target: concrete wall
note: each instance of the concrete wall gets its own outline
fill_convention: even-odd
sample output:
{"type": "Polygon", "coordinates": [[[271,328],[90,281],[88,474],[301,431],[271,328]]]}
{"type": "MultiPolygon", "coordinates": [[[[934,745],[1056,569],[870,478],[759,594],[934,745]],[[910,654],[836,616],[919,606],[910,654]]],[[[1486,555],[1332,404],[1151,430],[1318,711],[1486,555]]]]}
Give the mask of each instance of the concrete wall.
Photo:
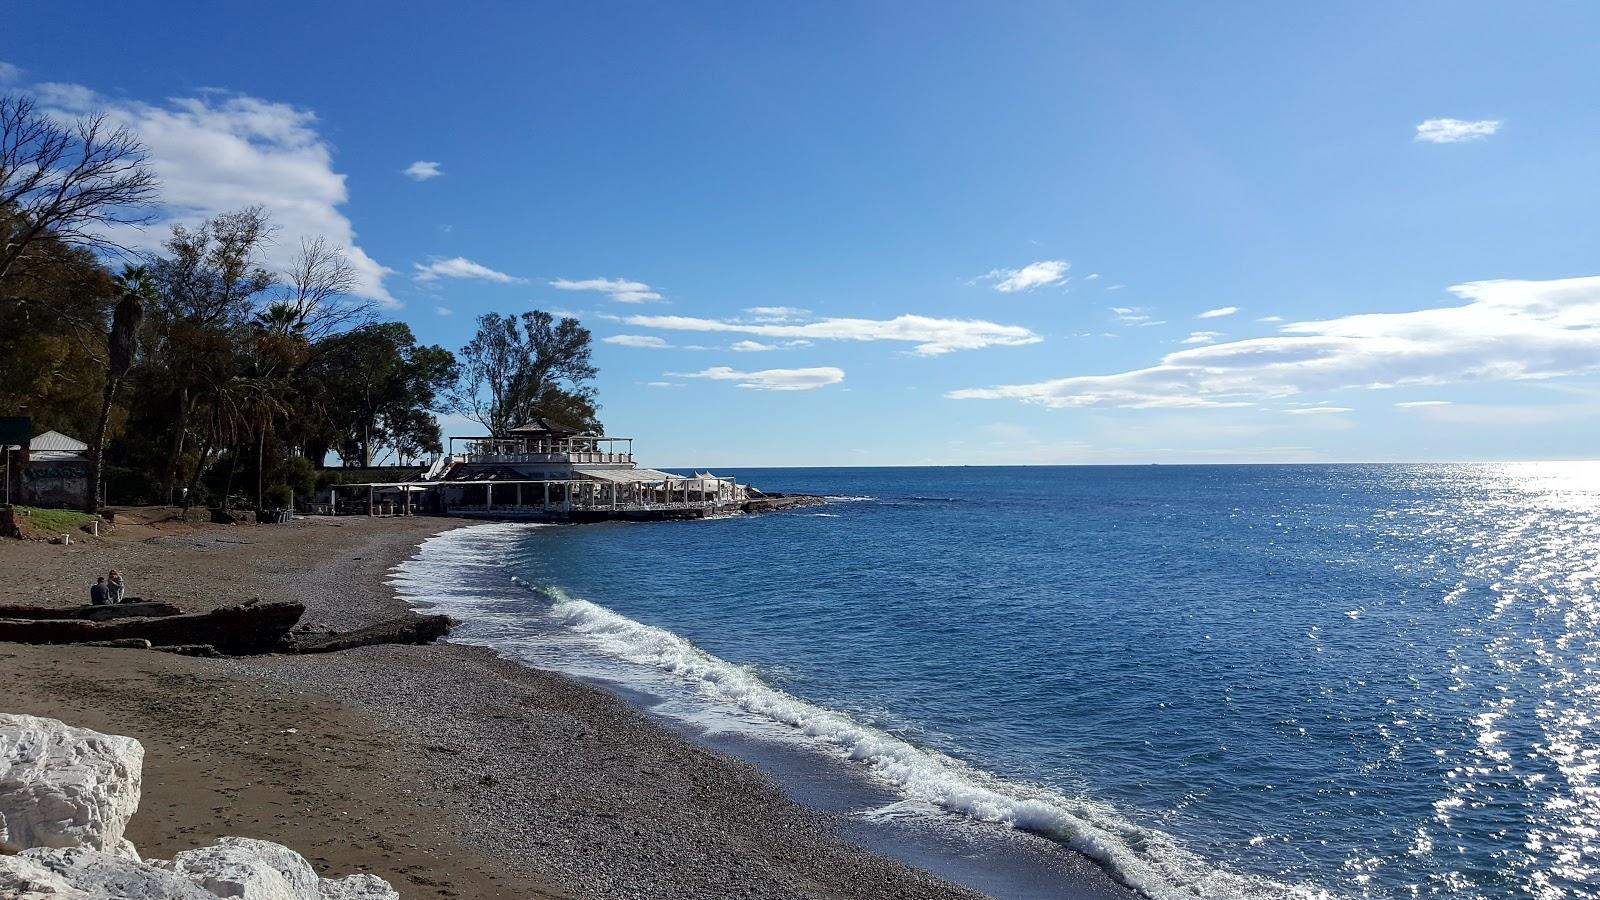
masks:
{"type": "Polygon", "coordinates": [[[66,460],[30,460],[22,470],[22,503],[43,507],[79,508],[83,506],[89,495],[88,470],[88,461],[66,460]]]}

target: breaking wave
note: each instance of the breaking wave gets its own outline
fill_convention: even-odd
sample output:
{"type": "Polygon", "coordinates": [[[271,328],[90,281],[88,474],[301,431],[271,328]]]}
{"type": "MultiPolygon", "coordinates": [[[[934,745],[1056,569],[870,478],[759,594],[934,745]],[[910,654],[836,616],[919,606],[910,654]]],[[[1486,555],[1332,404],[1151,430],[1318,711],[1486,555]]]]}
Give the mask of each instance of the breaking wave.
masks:
{"type": "MultiPolygon", "coordinates": [[[[547,601],[549,622],[580,641],[581,649],[665,675],[712,704],[730,706],[863,766],[873,777],[894,789],[907,800],[873,812],[886,818],[940,811],[980,822],[1003,824],[1050,840],[1090,858],[1127,887],[1152,900],[1329,900],[1335,896],[1320,888],[1276,882],[1263,877],[1232,872],[1180,846],[1169,834],[1131,822],[1106,803],[1000,778],[940,752],[918,747],[840,712],[809,703],[763,681],[756,672],[717,657],[670,631],[642,623],[595,603],[568,595],[557,586],[534,586],[514,576],[509,581],[547,601]]],[[[472,598],[504,604],[507,588],[489,589],[490,597],[466,588],[460,564],[476,570],[498,569],[498,584],[506,585],[502,556],[483,543],[512,540],[521,526],[490,525],[447,532],[425,542],[415,558],[397,567],[392,583],[407,600],[441,609],[471,622],[476,612],[487,612],[502,640],[489,637],[481,642],[491,646],[517,643],[505,629],[509,616],[475,608],[472,598]]]]}

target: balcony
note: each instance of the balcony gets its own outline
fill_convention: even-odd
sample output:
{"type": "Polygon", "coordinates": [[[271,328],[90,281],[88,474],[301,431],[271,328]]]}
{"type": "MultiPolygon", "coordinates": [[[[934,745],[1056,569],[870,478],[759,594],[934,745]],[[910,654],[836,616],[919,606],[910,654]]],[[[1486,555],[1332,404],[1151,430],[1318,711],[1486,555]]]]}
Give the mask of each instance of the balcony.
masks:
{"type": "Polygon", "coordinates": [[[524,464],[621,464],[634,465],[634,453],[585,450],[551,452],[488,452],[468,453],[459,458],[470,464],[503,464],[507,465],[524,464]]]}

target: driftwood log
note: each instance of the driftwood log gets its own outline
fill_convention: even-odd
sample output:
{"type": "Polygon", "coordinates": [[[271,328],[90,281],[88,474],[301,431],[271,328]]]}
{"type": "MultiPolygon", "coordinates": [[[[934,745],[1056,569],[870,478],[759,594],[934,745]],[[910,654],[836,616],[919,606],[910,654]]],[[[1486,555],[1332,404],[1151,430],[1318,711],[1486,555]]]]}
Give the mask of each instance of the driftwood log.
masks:
{"type": "Polygon", "coordinates": [[[448,634],[454,623],[447,615],[424,616],[413,614],[354,631],[338,633],[293,635],[286,639],[283,650],[293,653],[317,653],[336,652],[358,647],[382,644],[428,644],[448,634]]]}
{"type": "Polygon", "coordinates": [[[0,641],[34,644],[74,644],[129,639],[145,639],[156,647],[182,645],[211,645],[224,655],[248,655],[269,653],[279,649],[285,637],[304,612],[303,604],[290,602],[264,602],[252,605],[227,607],[204,613],[174,615],[165,617],[120,619],[104,622],[75,619],[0,619],[0,641]]]}
{"type": "Polygon", "coordinates": [[[96,622],[124,618],[163,617],[178,616],[183,610],[170,603],[154,601],[131,601],[112,605],[89,605],[61,608],[55,608],[27,605],[0,605],[0,619],[60,620],[65,619],[87,620],[96,622]]]}

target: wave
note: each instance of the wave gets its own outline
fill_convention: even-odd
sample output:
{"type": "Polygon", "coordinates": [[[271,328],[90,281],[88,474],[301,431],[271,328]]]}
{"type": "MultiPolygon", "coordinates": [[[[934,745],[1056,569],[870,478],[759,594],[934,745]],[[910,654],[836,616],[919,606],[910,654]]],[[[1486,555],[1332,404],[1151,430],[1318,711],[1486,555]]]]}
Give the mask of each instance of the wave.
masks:
{"type": "MultiPolygon", "coordinates": [[[[714,703],[729,705],[853,761],[907,799],[868,815],[900,816],[919,810],[936,810],[981,822],[1002,824],[1052,840],[1095,861],[1125,886],[1152,900],[1330,900],[1334,896],[1319,888],[1275,882],[1260,876],[1231,872],[1181,846],[1168,834],[1133,823],[1106,803],[1000,778],[938,751],[921,748],[839,712],[809,703],[763,681],[756,672],[717,657],[671,631],[642,623],[601,605],[571,596],[556,586],[536,587],[514,576],[510,581],[546,599],[550,620],[604,656],[668,675],[714,703]]],[[[427,541],[413,560],[398,567],[393,583],[409,601],[431,604],[462,596],[460,578],[444,571],[453,560],[482,565],[483,544],[464,554],[461,545],[485,533],[477,527],[444,533],[427,541]]],[[[452,610],[471,616],[470,607],[452,610]]]]}
{"type": "Polygon", "coordinates": [[[857,502],[869,502],[877,500],[875,496],[827,495],[823,497],[824,502],[834,503],[857,502]]]}

